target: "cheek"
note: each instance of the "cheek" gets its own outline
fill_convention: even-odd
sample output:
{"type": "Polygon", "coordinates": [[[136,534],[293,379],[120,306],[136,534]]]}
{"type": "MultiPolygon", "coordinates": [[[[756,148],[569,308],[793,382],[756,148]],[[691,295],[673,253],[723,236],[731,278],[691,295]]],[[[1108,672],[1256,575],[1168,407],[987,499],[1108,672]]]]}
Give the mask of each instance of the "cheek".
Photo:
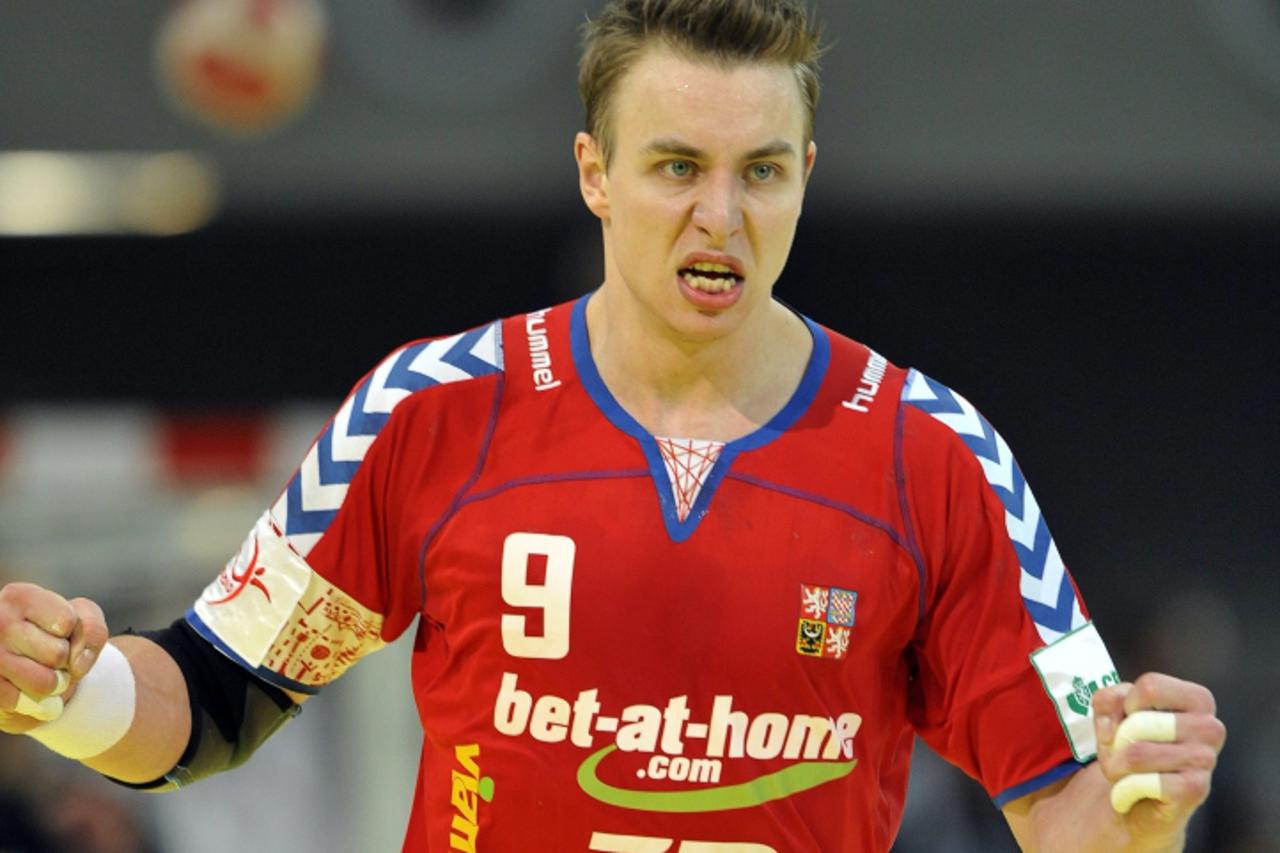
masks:
{"type": "Polygon", "coordinates": [[[748,218],[751,241],[757,254],[757,261],[774,272],[780,271],[789,254],[798,222],[799,204],[789,205],[783,209],[772,208],[767,214],[748,218]]]}
{"type": "Polygon", "coordinates": [[[644,279],[652,268],[661,262],[661,257],[658,253],[661,236],[660,219],[644,206],[632,202],[623,206],[614,208],[610,226],[610,235],[618,262],[624,273],[638,281],[644,279]]]}
{"type": "Polygon", "coordinates": [[[669,241],[680,234],[688,218],[682,215],[683,205],[678,200],[660,197],[648,197],[641,199],[631,199],[621,208],[615,206],[613,219],[614,223],[629,241],[651,247],[664,241],[669,241]]]}

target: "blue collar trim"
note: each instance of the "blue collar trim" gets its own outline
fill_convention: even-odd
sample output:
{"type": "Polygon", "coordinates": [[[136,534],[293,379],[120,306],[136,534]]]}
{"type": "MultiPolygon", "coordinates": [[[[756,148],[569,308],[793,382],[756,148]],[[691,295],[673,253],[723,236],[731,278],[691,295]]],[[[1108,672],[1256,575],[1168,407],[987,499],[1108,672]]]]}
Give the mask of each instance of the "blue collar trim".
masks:
{"type": "Polygon", "coordinates": [[[830,342],[825,330],[805,316],[800,315],[812,335],[814,346],[804,373],[790,399],[767,423],[749,434],[726,444],[685,520],[680,522],[662,454],[654,437],[619,404],[602,379],[592,357],[585,315],[586,306],[591,293],[574,303],[571,319],[571,350],[576,370],[585,390],[599,409],[615,427],[636,439],[644,452],[657,493],[666,529],[673,541],[681,542],[689,538],[707,512],[710,502],[738,453],[763,447],[784,433],[809,409],[825,377],[831,356],[830,342]]]}

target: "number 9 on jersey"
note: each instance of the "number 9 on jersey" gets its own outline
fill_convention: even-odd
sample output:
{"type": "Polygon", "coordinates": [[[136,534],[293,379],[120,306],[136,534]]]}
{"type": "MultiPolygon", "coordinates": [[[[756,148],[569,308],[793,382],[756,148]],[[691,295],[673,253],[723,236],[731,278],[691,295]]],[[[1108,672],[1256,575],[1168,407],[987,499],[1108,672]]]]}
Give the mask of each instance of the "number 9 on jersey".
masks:
{"type": "Polygon", "coordinates": [[[529,635],[528,630],[528,615],[504,613],[500,621],[504,648],[512,657],[550,659],[562,659],[568,654],[570,639],[570,599],[576,544],[567,536],[524,532],[514,532],[506,538],[503,548],[501,578],[503,600],[512,607],[542,610],[543,628],[541,635],[529,635]],[[530,582],[530,565],[534,557],[545,559],[545,576],[543,584],[530,582]]]}

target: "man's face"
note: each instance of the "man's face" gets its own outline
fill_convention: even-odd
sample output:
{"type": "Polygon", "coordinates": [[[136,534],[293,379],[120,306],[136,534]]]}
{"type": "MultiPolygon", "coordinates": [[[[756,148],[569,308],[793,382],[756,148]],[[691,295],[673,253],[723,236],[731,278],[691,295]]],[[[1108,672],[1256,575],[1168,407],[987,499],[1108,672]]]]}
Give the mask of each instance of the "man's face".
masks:
{"type": "Polygon", "coordinates": [[[594,139],[581,133],[576,145],[583,191],[589,207],[603,220],[606,246],[606,288],[610,288],[610,303],[622,298],[630,313],[655,331],[689,343],[717,339],[761,316],[791,247],[814,149],[805,143],[805,110],[798,83],[789,67],[778,64],[743,63],[726,67],[691,60],[660,46],[648,49],[620,82],[612,103],[612,159],[606,171],[594,139]]]}

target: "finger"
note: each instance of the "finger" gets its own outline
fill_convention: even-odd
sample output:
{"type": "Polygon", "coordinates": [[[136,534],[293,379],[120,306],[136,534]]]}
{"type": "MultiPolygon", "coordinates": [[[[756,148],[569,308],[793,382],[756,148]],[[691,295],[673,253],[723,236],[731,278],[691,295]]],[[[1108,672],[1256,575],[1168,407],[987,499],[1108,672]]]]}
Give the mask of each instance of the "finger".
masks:
{"type": "Polygon", "coordinates": [[[38,700],[34,699],[24,692],[20,692],[14,709],[15,713],[43,721],[51,721],[60,717],[64,708],[63,700],[58,696],[50,696],[38,700]]]}
{"type": "Polygon", "coordinates": [[[1114,753],[1122,752],[1133,743],[1142,742],[1196,744],[1205,745],[1217,753],[1223,748],[1226,738],[1226,727],[1218,717],[1206,714],[1141,711],[1124,720],[1119,727],[1111,748],[1114,753]]]}
{"type": "Polygon", "coordinates": [[[34,624],[52,635],[63,638],[69,637],[74,629],[77,617],[70,604],[61,595],[29,583],[13,583],[4,588],[4,600],[14,612],[21,614],[21,618],[34,624]]]}
{"type": "Polygon", "coordinates": [[[65,689],[69,680],[65,672],[60,675],[58,670],[39,664],[27,657],[4,651],[0,655],[0,678],[5,679],[16,688],[35,700],[58,694],[65,689]]]}
{"type": "Polygon", "coordinates": [[[1163,743],[1170,743],[1177,740],[1177,717],[1174,713],[1166,711],[1138,710],[1132,713],[1121,721],[1114,735],[1112,747],[1118,751],[1135,742],[1144,741],[1163,743]]]}
{"type": "Polygon", "coordinates": [[[54,672],[57,682],[52,694],[54,696],[61,696],[67,692],[71,685],[72,681],[70,674],[66,670],[60,669],[55,669],[54,672]]]}
{"type": "Polygon", "coordinates": [[[1113,744],[1099,753],[1105,775],[1114,781],[1129,773],[1147,771],[1212,770],[1226,740],[1226,727],[1218,718],[1203,714],[1171,714],[1167,717],[1157,718],[1158,731],[1139,732],[1141,721],[1149,715],[1160,715],[1168,712],[1139,712],[1123,722],[1113,744]],[[1165,722],[1171,717],[1172,723],[1165,722]]]}
{"type": "Polygon", "coordinates": [[[68,666],[70,644],[68,640],[49,633],[31,622],[22,621],[11,623],[3,632],[3,646],[13,653],[26,657],[37,663],[50,668],[64,668],[68,666]]]}
{"type": "Polygon", "coordinates": [[[1130,820],[1138,819],[1166,824],[1175,823],[1193,812],[1208,797],[1212,775],[1208,772],[1186,771],[1178,773],[1146,773],[1129,775],[1115,784],[1111,792],[1112,806],[1119,814],[1128,814],[1130,820]]]}
{"type": "Polygon", "coordinates": [[[1166,744],[1146,742],[1138,742],[1113,755],[1104,772],[1110,779],[1118,780],[1129,774],[1151,772],[1212,771],[1216,766],[1218,751],[1205,743],[1176,743],[1166,744]]]}
{"type": "Polygon", "coordinates": [[[1124,710],[1127,715],[1142,710],[1159,710],[1214,714],[1216,710],[1216,703],[1211,692],[1202,685],[1158,673],[1148,673],[1139,677],[1124,699],[1124,710]]]}
{"type": "Polygon", "coordinates": [[[1128,814],[1135,804],[1144,799],[1164,800],[1161,774],[1148,772],[1131,774],[1123,777],[1112,786],[1110,797],[1112,807],[1118,814],[1128,814]]]}
{"type": "Polygon", "coordinates": [[[54,720],[61,715],[64,705],[62,697],[54,696],[42,698],[34,698],[21,691],[6,679],[0,679],[0,723],[4,723],[2,730],[7,731],[23,731],[30,727],[28,723],[20,723],[15,727],[10,725],[13,721],[9,714],[16,714],[22,717],[42,721],[54,720]]]}
{"type": "Polygon", "coordinates": [[[18,700],[19,691],[5,680],[0,679],[0,732],[15,734],[23,734],[44,722],[28,716],[16,714],[13,709],[18,700]]]}
{"type": "Polygon", "coordinates": [[[77,598],[69,602],[78,617],[77,625],[70,639],[69,661],[72,675],[78,679],[83,677],[91,668],[102,648],[108,640],[108,633],[105,617],[99,605],[87,598],[77,598]]]}
{"type": "Polygon", "coordinates": [[[1094,693],[1091,700],[1094,717],[1095,732],[1100,746],[1110,746],[1120,722],[1125,718],[1124,705],[1126,697],[1134,689],[1131,683],[1122,683],[1104,688],[1094,693]]]}

